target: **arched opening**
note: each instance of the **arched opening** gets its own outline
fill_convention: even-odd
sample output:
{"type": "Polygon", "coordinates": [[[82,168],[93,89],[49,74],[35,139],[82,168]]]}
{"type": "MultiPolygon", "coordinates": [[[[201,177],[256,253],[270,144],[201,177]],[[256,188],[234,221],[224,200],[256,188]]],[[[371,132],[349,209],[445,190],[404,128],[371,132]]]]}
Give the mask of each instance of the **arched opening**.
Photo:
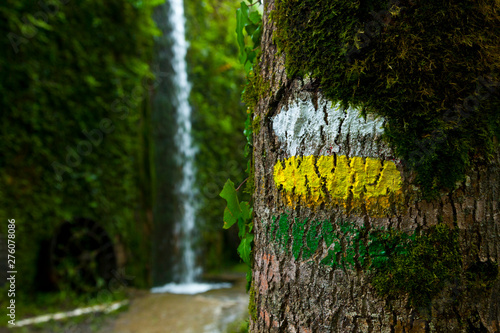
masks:
{"type": "Polygon", "coordinates": [[[50,279],[53,286],[57,289],[62,289],[66,287],[82,292],[93,292],[106,285],[112,278],[117,269],[117,258],[112,240],[104,228],[94,221],[86,218],[78,218],[71,222],[66,222],[62,223],[55,233],[50,243],[50,279]]]}

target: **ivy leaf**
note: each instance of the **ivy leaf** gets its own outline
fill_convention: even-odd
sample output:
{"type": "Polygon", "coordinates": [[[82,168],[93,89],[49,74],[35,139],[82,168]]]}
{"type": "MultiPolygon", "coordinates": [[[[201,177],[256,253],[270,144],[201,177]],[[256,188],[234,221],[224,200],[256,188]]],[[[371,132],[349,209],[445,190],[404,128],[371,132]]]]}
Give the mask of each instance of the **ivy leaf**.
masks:
{"type": "Polygon", "coordinates": [[[256,11],[252,11],[249,16],[249,20],[254,24],[258,25],[261,21],[261,17],[260,13],[256,11]]]}
{"type": "Polygon", "coordinates": [[[241,210],[241,215],[238,220],[238,226],[239,230],[238,237],[243,238],[247,232],[251,232],[251,230],[246,231],[246,227],[250,224],[248,223],[251,219],[252,212],[253,210],[248,202],[242,202],[240,206],[241,210]]]}
{"type": "Polygon", "coordinates": [[[227,229],[237,222],[239,218],[242,214],[242,211],[238,200],[236,191],[234,187],[234,183],[228,179],[225,184],[222,191],[219,195],[228,202],[224,212],[224,224],[223,228],[227,229]]]}
{"type": "Polygon", "coordinates": [[[249,24],[245,26],[245,30],[250,37],[258,27],[257,25],[253,24],[249,24]]]}
{"type": "Polygon", "coordinates": [[[246,233],[245,228],[246,223],[251,219],[252,214],[253,210],[250,206],[248,202],[242,202],[240,205],[234,185],[232,181],[228,179],[225,184],[223,189],[219,195],[227,201],[227,206],[224,212],[224,224],[223,228],[227,229],[237,222],[240,229],[240,234],[244,235],[246,233]]]}
{"type": "Polygon", "coordinates": [[[262,25],[259,25],[255,30],[251,36],[251,38],[253,42],[255,47],[258,47],[260,42],[262,31],[262,25]]]}
{"type": "Polygon", "coordinates": [[[243,0],[240,4],[240,8],[236,10],[236,17],[237,21],[236,28],[237,39],[240,50],[240,61],[242,57],[243,59],[244,49],[245,45],[243,32],[245,27],[248,23],[248,7],[244,1],[243,0]]]}
{"type": "Polygon", "coordinates": [[[244,66],[245,71],[248,72],[253,68],[253,64],[251,62],[247,61],[244,66]]]}
{"type": "Polygon", "coordinates": [[[239,245],[237,250],[240,256],[244,262],[248,265],[250,265],[251,244],[254,238],[254,234],[246,234],[244,238],[241,241],[240,245],[239,245]]]}
{"type": "Polygon", "coordinates": [[[254,62],[253,61],[256,57],[256,52],[251,49],[252,48],[246,47],[245,51],[246,51],[248,59],[250,62],[254,62]]]}
{"type": "Polygon", "coordinates": [[[240,51],[239,59],[241,64],[245,64],[247,61],[247,53],[243,51],[241,53],[240,51]]]}

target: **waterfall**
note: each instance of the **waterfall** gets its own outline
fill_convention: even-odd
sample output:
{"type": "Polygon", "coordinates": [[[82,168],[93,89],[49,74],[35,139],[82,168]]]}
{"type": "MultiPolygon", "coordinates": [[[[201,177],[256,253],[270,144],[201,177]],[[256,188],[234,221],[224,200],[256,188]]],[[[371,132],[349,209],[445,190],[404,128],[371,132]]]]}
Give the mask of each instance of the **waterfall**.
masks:
{"type": "MultiPolygon", "coordinates": [[[[180,176],[174,192],[177,198],[180,213],[175,225],[173,232],[180,257],[176,263],[177,267],[171,267],[177,275],[176,279],[177,283],[172,282],[162,286],[153,288],[151,292],[165,292],[187,294],[193,294],[203,292],[210,289],[230,287],[230,284],[211,284],[198,282],[202,269],[196,265],[196,256],[194,247],[197,236],[196,229],[197,199],[199,192],[196,186],[196,173],[195,162],[196,149],[192,137],[191,108],[189,104],[189,97],[191,86],[188,80],[186,58],[188,46],[185,35],[185,21],[183,0],[171,0],[160,9],[166,12],[163,16],[168,22],[168,29],[162,29],[169,41],[170,49],[170,59],[171,73],[169,81],[171,90],[168,94],[175,112],[176,133],[174,139],[174,143],[176,147],[175,162],[180,170],[180,176]]],[[[159,57],[164,59],[168,52],[164,52],[159,57]]]]}
{"type": "Polygon", "coordinates": [[[195,181],[195,169],[194,162],[196,150],[193,144],[192,136],[191,115],[191,108],[188,100],[191,88],[187,75],[186,55],[188,46],[185,36],[185,21],[183,5],[183,0],[170,0],[171,8],[168,17],[172,26],[171,39],[173,43],[172,47],[173,51],[172,65],[174,74],[172,79],[176,84],[176,94],[177,100],[174,101],[177,111],[176,118],[177,132],[175,138],[175,143],[178,149],[178,153],[176,157],[176,161],[181,168],[182,175],[179,187],[176,190],[178,196],[181,200],[181,205],[182,219],[176,226],[176,233],[181,236],[179,237],[181,244],[182,283],[193,283],[200,273],[200,269],[196,267],[195,255],[193,244],[195,233],[196,205],[196,197],[198,194],[195,181]]]}

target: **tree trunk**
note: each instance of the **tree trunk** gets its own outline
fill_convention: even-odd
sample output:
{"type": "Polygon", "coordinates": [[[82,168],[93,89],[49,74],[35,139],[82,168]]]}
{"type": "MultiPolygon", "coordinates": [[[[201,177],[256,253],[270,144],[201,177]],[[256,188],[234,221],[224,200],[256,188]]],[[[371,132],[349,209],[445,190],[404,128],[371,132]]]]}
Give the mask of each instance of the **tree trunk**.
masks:
{"type": "Polygon", "coordinates": [[[259,65],[260,84],[270,92],[261,96],[254,111],[254,164],[255,171],[254,218],[254,259],[250,311],[252,332],[500,332],[500,281],[498,277],[498,261],[500,254],[500,161],[498,152],[492,163],[469,173],[466,180],[450,193],[443,193],[435,200],[421,200],[417,187],[412,182],[414,175],[394,156],[392,151],[381,139],[383,121],[359,117],[358,110],[341,108],[323,98],[318,84],[312,79],[290,79],[285,75],[284,54],[278,55],[272,37],[274,26],[268,15],[274,9],[274,0],[269,0],[265,7],[261,57],[259,65]]]}

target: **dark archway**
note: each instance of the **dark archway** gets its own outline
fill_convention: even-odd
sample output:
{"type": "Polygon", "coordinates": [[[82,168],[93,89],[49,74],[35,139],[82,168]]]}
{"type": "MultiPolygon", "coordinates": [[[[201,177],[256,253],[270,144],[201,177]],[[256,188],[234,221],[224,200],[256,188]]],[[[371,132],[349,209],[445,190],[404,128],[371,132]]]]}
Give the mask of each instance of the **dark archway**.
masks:
{"type": "Polygon", "coordinates": [[[59,289],[67,287],[78,291],[87,293],[96,291],[108,283],[112,278],[117,269],[117,259],[114,246],[111,238],[105,230],[96,222],[92,220],[83,218],[78,218],[71,222],[64,222],[56,231],[52,239],[50,246],[50,274],[53,285],[59,289]]]}

